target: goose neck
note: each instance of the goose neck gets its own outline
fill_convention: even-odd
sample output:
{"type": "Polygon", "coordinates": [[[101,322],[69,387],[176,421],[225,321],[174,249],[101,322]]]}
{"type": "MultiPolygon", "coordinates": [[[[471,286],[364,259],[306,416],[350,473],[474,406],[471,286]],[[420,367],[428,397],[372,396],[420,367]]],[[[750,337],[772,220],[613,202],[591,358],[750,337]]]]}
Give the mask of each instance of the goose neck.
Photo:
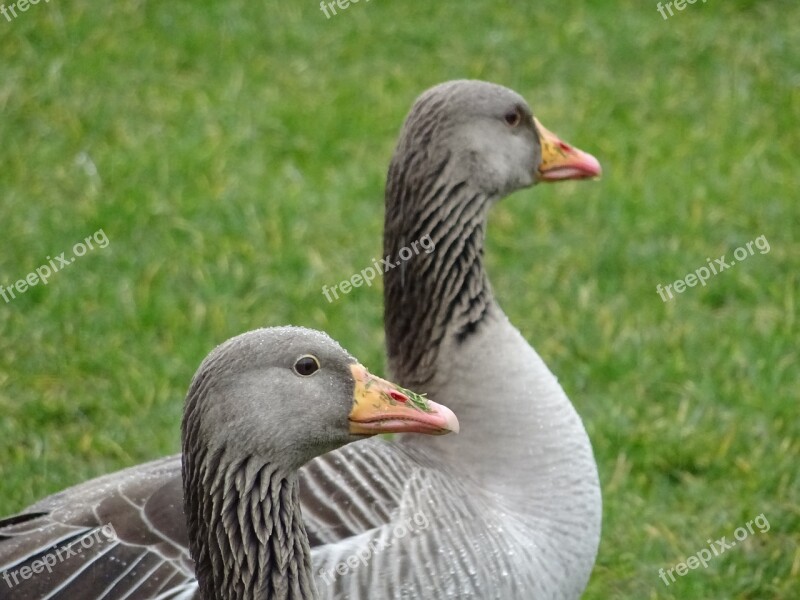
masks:
{"type": "Polygon", "coordinates": [[[197,460],[184,462],[184,495],[191,550],[201,595],[204,600],[311,600],[317,597],[312,575],[311,554],[300,508],[297,473],[251,458],[241,461],[227,462],[222,451],[212,456],[199,456],[197,460]]]}
{"type": "Polygon", "coordinates": [[[472,188],[466,181],[453,182],[448,179],[446,167],[442,167],[439,178],[434,183],[418,184],[406,189],[407,182],[393,180],[391,170],[387,191],[384,245],[384,254],[396,262],[396,267],[386,272],[384,283],[384,314],[389,368],[407,387],[425,385],[435,374],[435,366],[442,344],[448,335],[462,341],[475,332],[493,304],[492,290],[484,267],[484,248],[487,213],[494,199],[472,188]],[[408,249],[425,249],[415,253],[408,249]]]}

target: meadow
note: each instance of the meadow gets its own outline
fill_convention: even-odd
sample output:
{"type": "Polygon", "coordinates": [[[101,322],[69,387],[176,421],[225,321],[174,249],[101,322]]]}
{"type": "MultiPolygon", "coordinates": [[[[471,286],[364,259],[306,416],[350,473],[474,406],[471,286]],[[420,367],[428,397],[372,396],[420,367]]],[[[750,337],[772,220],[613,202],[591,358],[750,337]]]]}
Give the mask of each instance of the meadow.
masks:
{"type": "Polygon", "coordinates": [[[598,157],[604,168],[602,180],[539,186],[517,193],[492,209],[486,254],[493,288],[507,314],[554,371],[586,423],[598,462],[604,497],[603,539],[585,599],[796,599],[800,589],[800,438],[798,369],[800,238],[797,165],[800,137],[800,4],[786,0],[695,2],[665,20],[654,2],[461,1],[419,2],[362,1],[327,17],[316,1],[251,3],[50,0],[0,20],[0,286],[11,287],[62,253],[76,260],[0,305],[0,514],[8,514],[81,480],[178,451],[182,399],[195,368],[213,345],[249,328],[290,323],[327,330],[376,373],[384,372],[381,282],[329,302],[321,292],[381,257],[384,177],[398,130],[413,100],[427,87],[452,78],[480,78],[507,85],[525,96],[545,126],[598,157]],[[768,524],[666,586],[658,571],[672,568],[761,515],[768,524]],[[763,236],[769,245],[693,287],[685,276],[763,236]],[[108,241],[78,256],[72,249],[101,230],[108,241]],[[665,301],[656,289],[681,279],[685,289],[665,301]]]}

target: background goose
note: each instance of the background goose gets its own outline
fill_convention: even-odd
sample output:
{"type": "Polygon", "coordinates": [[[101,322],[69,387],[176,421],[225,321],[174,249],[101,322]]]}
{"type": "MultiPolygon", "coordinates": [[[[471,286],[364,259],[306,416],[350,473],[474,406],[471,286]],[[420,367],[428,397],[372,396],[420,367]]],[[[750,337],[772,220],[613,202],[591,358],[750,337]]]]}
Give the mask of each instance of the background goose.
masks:
{"type": "MultiPolygon", "coordinates": [[[[196,563],[201,598],[218,600],[281,599],[309,600],[317,597],[311,565],[311,554],[299,504],[297,470],[315,456],[378,433],[405,432],[440,434],[458,430],[457,418],[447,408],[414,395],[372,375],[327,335],[303,328],[285,327],[251,331],[226,341],[209,354],[195,374],[186,399],[182,428],[183,450],[183,486],[189,546],[196,563]]],[[[6,560],[16,551],[17,563],[4,565],[4,578],[12,583],[11,597],[30,599],[48,597],[79,599],[103,598],[108,594],[133,598],[152,598],[175,583],[174,577],[158,578],[145,560],[131,559],[131,541],[121,542],[116,536],[137,535],[141,523],[127,524],[118,520],[97,532],[93,524],[104,520],[108,500],[136,503],[146,496],[142,519],[160,515],[147,509],[165,492],[174,497],[174,489],[152,486],[165,463],[160,461],[91,481],[42,502],[38,509],[72,511],[72,521],[83,520],[84,529],[62,540],[57,548],[32,548],[30,535],[22,545],[7,540],[3,547],[6,560]],[[152,571],[147,586],[130,588],[125,574],[138,570],[152,571]],[[92,569],[92,557],[103,554],[116,568],[92,569]]],[[[173,551],[175,541],[166,537],[155,551],[179,560],[187,557],[173,551]]],[[[169,523],[161,520],[159,531],[166,534],[169,523]]]]}
{"type": "MultiPolygon", "coordinates": [[[[384,283],[386,343],[390,370],[401,383],[430,393],[458,409],[464,433],[447,445],[431,440],[408,440],[408,446],[445,461],[444,471],[426,473],[428,495],[455,486],[471,496],[464,506],[460,528],[447,532],[448,542],[436,548],[420,548],[420,562],[436,565],[437,553],[450,551],[449,585],[434,588],[460,597],[535,598],[574,598],[581,595],[593,566],[600,537],[601,499],[597,470],[591,446],[582,422],[551,371],[508,320],[494,299],[482,261],[487,214],[493,203],[516,190],[539,182],[600,176],[600,165],[594,157],[565,143],[535,120],[525,100],[510,89],[480,81],[456,81],[439,85],[420,95],[406,119],[388,172],[383,255],[397,257],[402,249],[429,235],[436,251],[418,255],[386,273],[384,283]],[[491,402],[491,415],[480,408],[491,402]]],[[[408,502],[397,478],[362,488],[355,473],[373,472],[367,455],[345,449],[349,461],[330,470],[353,470],[339,494],[358,503],[344,536],[391,518],[390,507],[408,502]],[[365,508],[364,496],[374,501],[365,508]]],[[[327,480],[323,466],[337,461],[336,457],[323,457],[304,472],[310,492],[327,480]]],[[[404,471],[420,459],[397,460],[384,456],[383,465],[399,464],[404,471]]],[[[420,505],[432,499],[417,491],[420,505]]],[[[351,594],[359,588],[342,585],[351,594]]],[[[318,496],[332,493],[328,486],[318,496]]],[[[422,584],[407,589],[425,590],[422,584]]]]}
{"type": "Polygon", "coordinates": [[[600,505],[597,474],[588,437],[568,398],[538,355],[509,322],[493,296],[483,262],[485,231],[489,207],[507,194],[540,181],[599,176],[601,167],[595,158],[564,143],[535,120],[526,102],[511,90],[481,81],[456,81],[437,86],[421,96],[408,116],[390,166],[386,190],[384,254],[396,256],[402,247],[427,235],[435,244],[435,252],[402,263],[402,268],[387,272],[384,287],[386,342],[390,369],[400,381],[452,399],[461,412],[466,434],[452,446],[428,444],[451,465],[462,467],[488,488],[519,499],[518,505],[549,519],[562,514],[569,520],[577,518],[579,531],[592,534],[586,539],[586,560],[593,556],[599,529],[600,505]],[[477,408],[489,397],[497,409],[490,416],[477,408]],[[517,427],[509,430],[507,415],[514,414],[517,427]]]}
{"type": "MultiPolygon", "coordinates": [[[[600,497],[595,464],[584,428],[556,380],[495,304],[482,264],[483,238],[490,203],[536,181],[599,175],[598,161],[534,126],[527,103],[513,91],[489,83],[461,81],[444,84],[425,92],[413,107],[403,128],[387,179],[385,247],[388,255],[429,233],[437,249],[387,273],[385,284],[387,346],[391,367],[403,381],[418,381],[426,391],[437,390],[467,414],[470,423],[456,449],[369,440],[319,457],[300,470],[300,493],[320,595],[326,598],[443,598],[576,598],[584,588],[594,561],[600,530],[600,497]],[[349,565],[348,558],[370,550],[369,564],[349,565]],[[409,523],[424,523],[426,535],[408,535],[409,523]],[[492,403],[492,416],[477,414],[480,402],[492,403]]],[[[124,573],[124,583],[139,590],[162,590],[164,598],[189,597],[195,588],[183,522],[179,456],[145,466],[151,488],[133,493],[119,486],[126,476],[142,481],[141,469],[94,488],[95,502],[107,507],[95,521],[69,511],[69,501],[45,501],[0,527],[0,533],[41,545],[59,536],[85,534],[87,525],[114,522],[130,561],[141,565],[124,573]]],[[[115,567],[106,555],[92,558],[94,573],[115,567]]],[[[4,545],[0,542],[0,569],[4,568],[4,545]]]]}

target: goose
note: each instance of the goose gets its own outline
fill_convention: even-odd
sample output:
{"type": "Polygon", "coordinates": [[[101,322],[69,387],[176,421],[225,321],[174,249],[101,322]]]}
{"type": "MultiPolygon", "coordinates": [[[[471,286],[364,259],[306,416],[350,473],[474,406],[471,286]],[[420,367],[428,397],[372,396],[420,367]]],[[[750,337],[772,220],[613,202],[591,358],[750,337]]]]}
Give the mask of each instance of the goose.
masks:
{"type": "MultiPolygon", "coordinates": [[[[203,361],[194,376],[185,401],[182,425],[182,484],[188,541],[199,585],[199,598],[206,600],[309,600],[318,598],[299,498],[298,469],[316,456],[377,434],[411,432],[438,435],[459,431],[457,418],[449,409],[373,375],[325,333],[299,327],[276,327],[246,332],[219,345],[203,361]]],[[[124,546],[116,538],[125,534],[137,535],[134,529],[119,531],[124,523],[106,524],[98,531],[94,525],[108,509],[106,502],[137,502],[144,495],[153,499],[151,478],[147,477],[148,465],[85,483],[47,500],[35,510],[86,512],[71,519],[84,521],[55,547],[44,547],[2,573],[11,590],[1,596],[31,599],[44,597],[42,587],[63,576],[61,567],[83,562],[89,568],[67,571],[69,577],[46,589],[47,597],[87,599],[104,597],[117,586],[131,598],[150,598],[159,593],[158,581],[144,589],[132,590],[125,585],[125,571],[150,568],[145,562],[130,561],[124,546]],[[113,556],[117,569],[95,573],[85,557],[100,553],[113,556]],[[86,503],[93,496],[104,501],[86,503]]],[[[145,502],[139,518],[146,521],[151,515],[145,502]]],[[[171,541],[165,537],[161,545],[169,556],[171,541]]]]}
{"type": "MultiPolygon", "coordinates": [[[[508,321],[493,296],[483,264],[483,244],[489,208],[506,195],[539,182],[594,177],[601,173],[597,159],[563,142],[534,119],[526,100],[510,89],[487,82],[462,80],[441,84],[423,93],[413,105],[403,125],[387,178],[384,244],[386,258],[402,257],[401,250],[429,234],[436,249],[400,263],[385,274],[384,291],[388,366],[400,383],[450,404],[458,411],[462,432],[447,445],[427,436],[388,443],[374,438],[318,456],[299,470],[300,497],[319,594],[323,598],[474,598],[521,599],[579,598],[587,583],[599,545],[601,506],[599,481],[590,443],[580,417],[540,357],[508,321]],[[416,524],[425,524],[426,537],[407,533],[416,524]],[[354,558],[370,554],[369,562],[354,558]],[[491,415],[480,409],[491,405],[491,415]]],[[[140,565],[124,573],[124,582],[147,598],[191,598],[197,589],[183,511],[179,456],[172,456],[129,473],[130,478],[150,480],[148,492],[120,502],[122,477],[94,487],[93,501],[104,505],[94,520],[46,501],[0,523],[0,571],[4,563],[4,546],[16,543],[15,558],[82,530],[113,522],[129,561],[140,565]]],[[[93,572],[114,571],[114,563],[103,555],[90,558],[93,572]]],[[[113,589],[100,598],[127,598],[113,589]]]]}
{"type": "Polygon", "coordinates": [[[384,254],[395,257],[410,242],[426,237],[436,250],[417,256],[385,274],[384,312],[389,372],[402,384],[421,389],[457,409],[465,434],[449,445],[423,440],[402,440],[421,446],[470,474],[486,488],[500,492],[507,503],[554,524],[565,536],[552,552],[580,551],[587,566],[598,544],[600,509],[599,482],[591,445],[582,422],[560,385],[536,352],[509,321],[495,299],[483,263],[485,233],[490,206],[512,192],[539,182],[600,176],[598,159],[563,142],[534,118],[530,108],[520,96],[505,87],[478,81],[454,81],[436,87],[419,97],[406,120],[389,169],[385,199],[384,254]],[[496,410],[489,414],[478,409],[490,397],[496,410]],[[586,541],[583,549],[566,542],[570,536],[586,541]],[[508,414],[514,414],[517,427],[508,430],[508,414]]]}
{"type": "MultiPolygon", "coordinates": [[[[414,591],[406,597],[513,598],[578,598],[583,592],[594,564],[600,538],[602,506],[599,478],[590,440],[578,413],[543,360],[509,321],[494,297],[483,263],[485,231],[490,207],[508,194],[536,183],[599,177],[602,169],[595,157],[564,142],[536,119],[521,95],[505,87],[484,81],[456,80],[432,87],[416,100],[404,122],[388,171],[385,196],[384,256],[396,266],[384,274],[384,313],[388,370],[398,383],[428,393],[458,412],[463,433],[453,440],[399,438],[398,445],[409,453],[400,457],[385,456],[373,466],[356,448],[342,450],[348,459],[339,465],[335,456],[320,457],[301,474],[310,496],[319,486],[318,500],[330,493],[355,503],[348,520],[337,515],[327,527],[342,537],[385,523],[407,500],[396,479],[382,482],[377,474],[369,485],[361,484],[355,472],[344,479],[340,491],[332,492],[329,473],[346,473],[348,468],[363,474],[394,464],[401,471],[413,470],[420,453],[444,462],[443,470],[427,473],[429,495],[470,496],[457,517],[445,509],[448,522],[465,519],[448,543],[419,551],[421,562],[436,566],[437,553],[450,553],[450,571],[435,588],[406,582],[401,589],[414,591]],[[430,250],[403,261],[403,251],[422,241],[430,250]],[[492,402],[493,411],[485,412],[486,401],[492,402]]],[[[340,587],[343,597],[355,597],[370,585],[390,599],[403,577],[399,573],[380,582],[345,580],[340,587]]],[[[324,516],[313,514],[314,527],[325,530],[324,516]]],[[[317,543],[336,541],[337,536],[315,534],[317,543]]]]}

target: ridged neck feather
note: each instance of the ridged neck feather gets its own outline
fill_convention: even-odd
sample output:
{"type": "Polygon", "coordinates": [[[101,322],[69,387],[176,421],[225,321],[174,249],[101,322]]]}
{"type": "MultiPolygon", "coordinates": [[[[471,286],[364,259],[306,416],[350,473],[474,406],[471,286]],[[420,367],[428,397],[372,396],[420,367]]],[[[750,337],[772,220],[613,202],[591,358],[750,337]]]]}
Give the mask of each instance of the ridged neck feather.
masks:
{"type": "Polygon", "coordinates": [[[448,334],[462,341],[475,330],[493,304],[491,288],[483,267],[483,253],[487,212],[494,199],[471,185],[469,179],[458,171],[449,152],[436,161],[429,159],[425,145],[406,150],[402,141],[389,168],[386,191],[384,253],[396,266],[384,275],[384,311],[389,369],[407,387],[424,386],[433,377],[440,346],[448,334]],[[411,252],[424,238],[430,251],[411,252]],[[404,248],[406,254],[409,260],[401,260],[404,248]]]}
{"type": "Polygon", "coordinates": [[[238,461],[229,459],[224,449],[211,453],[201,450],[187,452],[185,448],[183,469],[185,509],[191,550],[201,595],[204,600],[309,600],[317,597],[311,572],[311,554],[300,510],[296,471],[288,472],[273,464],[263,462],[253,457],[238,461]]]}

